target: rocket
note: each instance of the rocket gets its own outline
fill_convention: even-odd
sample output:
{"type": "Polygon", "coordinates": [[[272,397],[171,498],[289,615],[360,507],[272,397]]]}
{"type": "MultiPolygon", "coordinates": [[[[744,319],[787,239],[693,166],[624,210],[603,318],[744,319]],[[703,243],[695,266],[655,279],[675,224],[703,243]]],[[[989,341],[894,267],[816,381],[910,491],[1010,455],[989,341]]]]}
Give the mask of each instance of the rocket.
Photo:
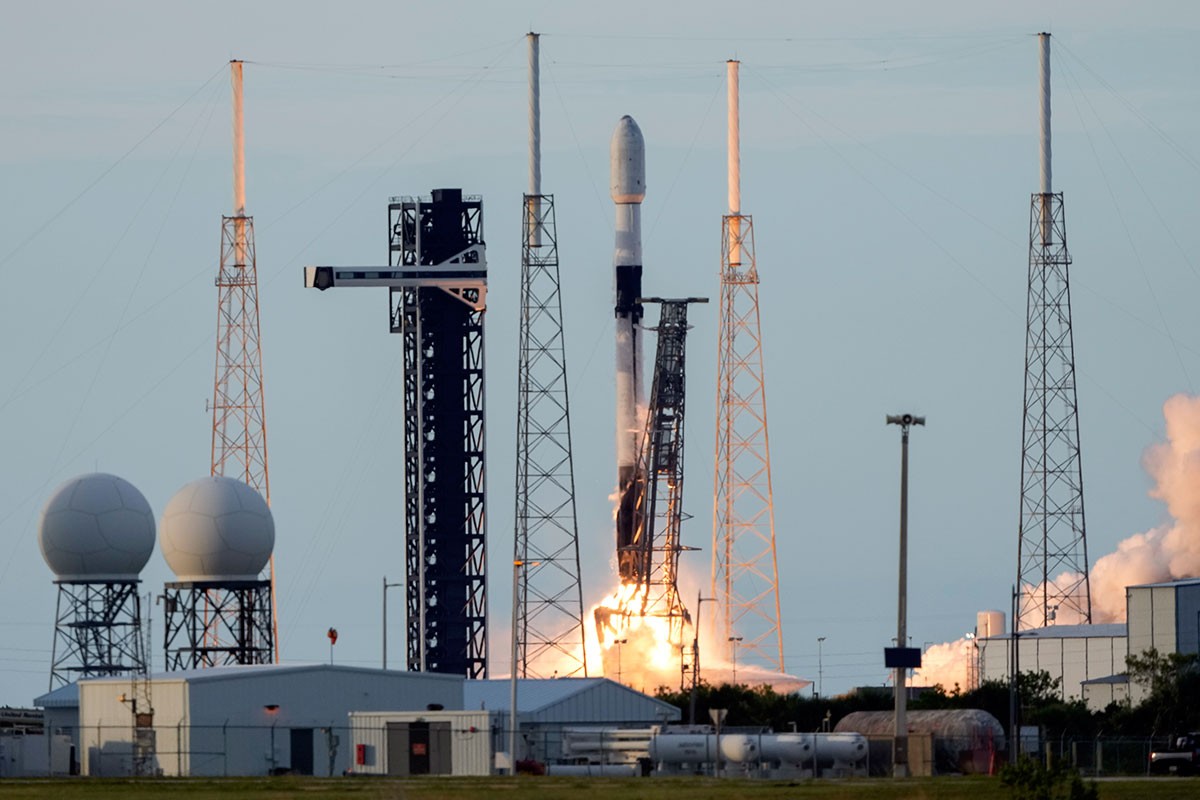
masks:
{"type": "Polygon", "coordinates": [[[627,114],[618,121],[610,143],[610,187],[615,209],[614,289],[615,293],[616,435],[616,456],[618,476],[618,505],[616,515],[616,539],[620,577],[623,583],[646,581],[649,564],[641,557],[636,543],[639,499],[645,490],[645,478],[639,475],[639,453],[643,431],[642,410],[646,403],[643,382],[642,306],[637,301],[642,295],[641,204],[645,196],[645,148],[643,135],[635,121],[627,114]]]}

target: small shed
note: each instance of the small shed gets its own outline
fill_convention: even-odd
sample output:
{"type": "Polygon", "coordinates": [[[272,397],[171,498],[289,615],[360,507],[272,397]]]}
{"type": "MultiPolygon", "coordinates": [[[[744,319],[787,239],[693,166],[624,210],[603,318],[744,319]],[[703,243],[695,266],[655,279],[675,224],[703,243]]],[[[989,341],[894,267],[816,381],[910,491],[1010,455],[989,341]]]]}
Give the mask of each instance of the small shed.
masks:
{"type": "MultiPolygon", "coordinates": [[[[999,762],[999,754],[1007,749],[1003,727],[993,715],[980,709],[909,710],[906,715],[909,735],[932,737],[934,774],[991,774],[999,762]]],[[[871,743],[870,762],[873,768],[877,765],[891,765],[891,738],[894,733],[895,717],[893,711],[860,711],[848,714],[837,723],[834,732],[854,732],[867,736],[871,743]]]]}

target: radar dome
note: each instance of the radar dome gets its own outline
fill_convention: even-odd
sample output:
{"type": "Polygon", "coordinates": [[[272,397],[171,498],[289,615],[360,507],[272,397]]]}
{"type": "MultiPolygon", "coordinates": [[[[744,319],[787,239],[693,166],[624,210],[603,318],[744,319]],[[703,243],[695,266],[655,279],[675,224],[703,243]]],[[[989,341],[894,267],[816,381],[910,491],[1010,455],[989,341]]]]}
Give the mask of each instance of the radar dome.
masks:
{"type": "Polygon", "coordinates": [[[39,546],[47,564],[59,580],[93,582],[136,580],[153,550],[155,535],[154,515],[145,497],[129,482],[112,474],[92,473],[68,480],[55,491],[43,508],[39,524],[39,546]]]}
{"type": "Polygon", "coordinates": [[[271,556],[275,537],[273,517],[263,497],[253,488],[237,480],[220,476],[212,476],[189,483],[177,492],[167,504],[161,523],[160,544],[167,564],[181,581],[211,581],[256,580],[271,556]]]}

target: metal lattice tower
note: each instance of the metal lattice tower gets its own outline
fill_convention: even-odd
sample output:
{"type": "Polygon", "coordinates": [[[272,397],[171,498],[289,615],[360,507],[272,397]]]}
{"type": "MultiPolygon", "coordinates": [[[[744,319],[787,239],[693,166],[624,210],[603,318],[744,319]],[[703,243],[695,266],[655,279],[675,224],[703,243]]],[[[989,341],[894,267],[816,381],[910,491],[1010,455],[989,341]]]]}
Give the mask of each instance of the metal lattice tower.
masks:
{"type": "Polygon", "coordinates": [[[706,298],[667,299],[659,298],[639,298],[638,303],[660,303],[661,307],[653,381],[637,471],[644,479],[645,489],[638,498],[634,541],[628,549],[635,572],[644,588],[640,593],[640,615],[666,617],[669,622],[669,643],[682,648],[684,629],[691,620],[677,589],[679,553],[692,548],[682,545],[681,528],[686,515],[682,508],[684,477],[684,433],[686,377],[685,362],[688,305],[692,303],[708,303],[706,298]]]}
{"type": "Polygon", "coordinates": [[[1069,281],[1071,259],[1066,246],[1063,194],[1051,190],[1049,33],[1039,34],[1041,94],[1041,192],[1032,195],[1031,207],[1023,427],[1021,502],[1018,554],[1018,589],[1020,597],[1014,631],[1051,624],[1061,613],[1066,620],[1091,623],[1091,613],[1069,281]]]}
{"type": "Polygon", "coordinates": [[[518,656],[516,668],[520,677],[587,676],[569,402],[555,216],[553,196],[540,193],[540,134],[538,78],[538,35],[531,33],[529,37],[530,87],[530,191],[524,198],[519,348],[514,560],[525,564],[520,576],[517,621],[518,656]]]}
{"type": "MultiPolygon", "coordinates": [[[[238,479],[260,492],[269,504],[270,494],[265,419],[258,288],[256,267],[253,218],[246,215],[242,86],[242,61],[231,61],[233,99],[234,211],[232,216],[223,216],[219,272],[216,281],[218,301],[211,454],[211,474],[238,479]]],[[[269,564],[273,626],[278,626],[273,555],[269,564]]],[[[277,627],[272,633],[271,642],[277,644],[277,627]]],[[[208,644],[217,648],[222,643],[215,639],[208,644]]],[[[213,628],[209,635],[219,636],[219,628],[213,628]]],[[[278,652],[273,652],[269,660],[278,661],[278,652]]],[[[218,604],[224,602],[218,596],[210,600],[218,604]]]]}
{"type": "Polygon", "coordinates": [[[740,180],[738,102],[738,61],[728,61],[729,111],[729,214],[723,217],[722,234],[721,304],[718,352],[716,449],[714,484],[712,583],[722,629],[721,642],[737,641],[739,660],[780,672],[784,671],[765,387],[758,292],[759,278],[756,266],[752,217],[740,214],[740,180]]]}
{"type": "Polygon", "coordinates": [[[146,672],[147,662],[142,636],[140,597],[137,580],[96,582],[59,580],[50,681],[51,690],[84,678],[133,675],[146,672]]]}

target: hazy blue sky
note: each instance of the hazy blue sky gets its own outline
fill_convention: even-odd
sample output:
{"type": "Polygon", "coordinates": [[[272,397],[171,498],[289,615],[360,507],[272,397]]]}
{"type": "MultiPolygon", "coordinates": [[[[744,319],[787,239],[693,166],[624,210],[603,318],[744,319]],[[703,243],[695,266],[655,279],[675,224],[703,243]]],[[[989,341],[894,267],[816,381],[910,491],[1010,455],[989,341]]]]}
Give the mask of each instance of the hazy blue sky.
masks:
{"type": "MultiPolygon", "coordinates": [[[[386,198],[454,185],[484,196],[491,279],[487,338],[492,670],[507,673],[520,206],[526,171],[525,31],[543,31],[544,190],[556,194],[574,419],[585,594],[593,602],[611,587],[613,458],[611,260],[612,207],[607,195],[607,146],[616,119],[631,113],[647,136],[646,293],[716,296],[724,190],[724,60],[742,58],[743,211],[754,216],[760,272],[787,668],[815,678],[817,636],[824,636],[825,691],[886,680],[880,650],[894,633],[899,434],[883,416],[909,410],[929,417],[912,438],[910,624],[914,644],[952,640],[973,628],[976,609],[1005,608],[1015,574],[1029,194],[1037,188],[1035,31],[1054,32],[1055,188],[1065,192],[1072,275],[1089,542],[1092,560],[1165,518],[1139,462],[1144,448],[1162,438],[1162,402],[1200,380],[1198,179],[1200,175],[1200,10],[1192,3],[739,3],[609,3],[202,3],[25,3],[8,8],[0,40],[0,236],[0,375],[0,703],[23,705],[47,687],[55,591],[35,543],[39,508],[59,481],[100,468],[137,484],[159,515],[175,490],[208,470],[220,215],[231,211],[227,59],[246,59],[247,207],[256,220],[283,657],[297,662],[327,658],[326,628],[339,628],[338,662],[378,665],[381,576],[402,577],[400,343],[387,332],[386,291],[320,294],[302,289],[300,267],[307,263],[370,263],[386,258],[386,198]]],[[[704,550],[685,558],[687,597],[709,573],[717,309],[713,304],[691,311],[686,542],[704,550]]],[[[171,575],[157,553],[142,577],[153,592],[171,575]]],[[[154,607],[157,666],[162,619],[154,607]]]]}

